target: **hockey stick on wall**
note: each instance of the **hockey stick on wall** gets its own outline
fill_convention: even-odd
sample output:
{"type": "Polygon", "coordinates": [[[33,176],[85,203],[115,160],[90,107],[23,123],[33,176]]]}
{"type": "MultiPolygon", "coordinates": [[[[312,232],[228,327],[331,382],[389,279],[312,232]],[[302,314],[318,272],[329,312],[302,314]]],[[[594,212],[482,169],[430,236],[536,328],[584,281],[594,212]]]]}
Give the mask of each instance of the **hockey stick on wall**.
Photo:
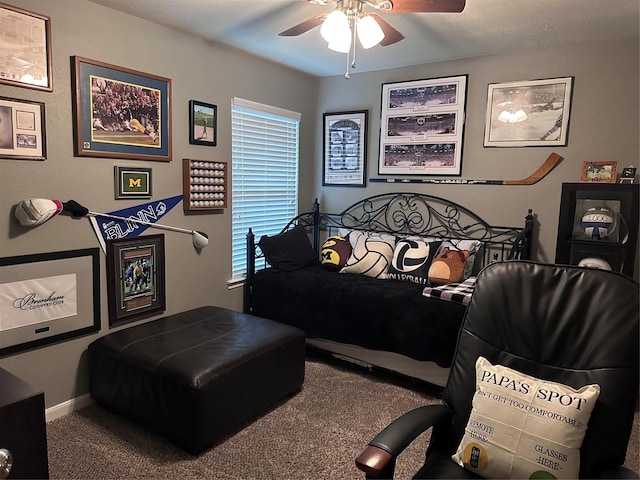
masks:
{"type": "Polygon", "coordinates": [[[472,184],[481,185],[533,185],[549,174],[554,167],[560,162],[561,158],[557,153],[551,153],[542,165],[534,172],[526,178],[519,180],[475,180],[453,179],[439,179],[407,178],[397,179],[399,178],[370,178],[369,181],[373,183],[412,183],[435,184],[464,184],[468,185],[472,184]]]}

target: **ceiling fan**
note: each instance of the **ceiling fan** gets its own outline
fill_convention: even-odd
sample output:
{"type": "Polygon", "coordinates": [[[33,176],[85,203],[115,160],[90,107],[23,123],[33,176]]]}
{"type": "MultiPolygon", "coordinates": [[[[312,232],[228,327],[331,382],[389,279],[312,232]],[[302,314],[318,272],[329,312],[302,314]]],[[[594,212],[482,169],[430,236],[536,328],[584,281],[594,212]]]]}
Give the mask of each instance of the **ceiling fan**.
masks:
{"type": "Polygon", "coordinates": [[[325,6],[336,4],[336,9],[327,14],[316,15],[280,33],[279,36],[298,36],[321,25],[321,34],[328,42],[328,47],[332,50],[347,54],[347,71],[344,77],[349,78],[349,53],[352,52],[351,63],[351,68],[356,68],[355,57],[356,38],[358,38],[362,47],[367,49],[377,45],[386,46],[394,44],[406,38],[401,33],[379,15],[369,10],[378,11],[385,13],[461,13],[465,7],[466,0],[305,0],[311,3],[325,6]]]}

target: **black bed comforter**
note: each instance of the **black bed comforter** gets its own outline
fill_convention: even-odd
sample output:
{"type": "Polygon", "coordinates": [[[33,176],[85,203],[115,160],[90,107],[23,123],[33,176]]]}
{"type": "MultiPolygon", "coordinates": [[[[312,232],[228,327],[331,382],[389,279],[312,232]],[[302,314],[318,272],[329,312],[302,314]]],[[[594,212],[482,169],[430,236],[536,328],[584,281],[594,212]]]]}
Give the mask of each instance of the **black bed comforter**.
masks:
{"type": "Polygon", "coordinates": [[[370,349],[394,352],[422,361],[431,360],[443,367],[450,367],[459,330],[466,307],[459,304],[435,298],[427,298],[422,295],[423,285],[401,281],[376,279],[362,275],[332,272],[318,265],[311,265],[296,271],[279,271],[269,268],[256,272],[253,282],[252,301],[252,314],[298,327],[303,330],[308,338],[319,338],[357,345],[370,349]]]}

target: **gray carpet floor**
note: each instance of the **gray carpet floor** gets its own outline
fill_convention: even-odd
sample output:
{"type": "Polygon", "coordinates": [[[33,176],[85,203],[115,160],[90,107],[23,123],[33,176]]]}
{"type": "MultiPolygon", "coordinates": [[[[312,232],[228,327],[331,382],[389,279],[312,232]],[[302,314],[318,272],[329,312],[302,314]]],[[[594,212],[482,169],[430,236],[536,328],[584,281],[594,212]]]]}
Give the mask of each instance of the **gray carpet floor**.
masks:
{"type": "MultiPolygon", "coordinates": [[[[185,453],[164,439],[133,423],[93,405],[53,421],[47,425],[50,471],[51,479],[184,479],[199,478],[222,479],[351,479],[364,478],[354,465],[354,458],[372,437],[396,417],[417,406],[439,402],[437,396],[360,371],[315,359],[307,359],[305,385],[299,393],[285,400],[259,418],[254,419],[204,453],[195,457],[185,453]]],[[[398,462],[395,478],[408,479],[421,465],[428,440],[428,432],[404,452],[398,462]]],[[[638,415],[636,415],[626,466],[640,472],[638,415]]]]}

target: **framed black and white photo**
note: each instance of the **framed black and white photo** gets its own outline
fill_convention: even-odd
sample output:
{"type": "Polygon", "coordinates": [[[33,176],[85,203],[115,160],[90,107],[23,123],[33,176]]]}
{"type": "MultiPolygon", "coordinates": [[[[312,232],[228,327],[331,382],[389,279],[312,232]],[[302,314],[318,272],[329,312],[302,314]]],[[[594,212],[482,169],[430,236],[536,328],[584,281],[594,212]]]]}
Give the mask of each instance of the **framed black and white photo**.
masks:
{"type": "Polygon", "coordinates": [[[328,186],[340,186],[365,187],[367,142],[368,116],[367,109],[358,111],[329,113],[323,113],[324,124],[323,133],[323,179],[322,184],[328,186]]]}
{"type": "Polygon", "coordinates": [[[379,166],[378,170],[380,174],[400,175],[418,175],[457,176],[461,174],[465,108],[468,75],[419,80],[397,83],[382,84],[382,101],[379,166]]]}
{"type": "Polygon", "coordinates": [[[0,83],[50,92],[53,91],[52,80],[51,22],[50,17],[2,3],[0,3],[0,45],[0,83]]]}
{"type": "Polygon", "coordinates": [[[572,91],[573,77],[489,84],[485,124],[484,147],[565,146],[567,142],[572,91]]]}
{"type": "Polygon", "coordinates": [[[100,331],[100,261],[98,248],[83,249],[0,258],[0,355],[5,355],[100,331]]]}

